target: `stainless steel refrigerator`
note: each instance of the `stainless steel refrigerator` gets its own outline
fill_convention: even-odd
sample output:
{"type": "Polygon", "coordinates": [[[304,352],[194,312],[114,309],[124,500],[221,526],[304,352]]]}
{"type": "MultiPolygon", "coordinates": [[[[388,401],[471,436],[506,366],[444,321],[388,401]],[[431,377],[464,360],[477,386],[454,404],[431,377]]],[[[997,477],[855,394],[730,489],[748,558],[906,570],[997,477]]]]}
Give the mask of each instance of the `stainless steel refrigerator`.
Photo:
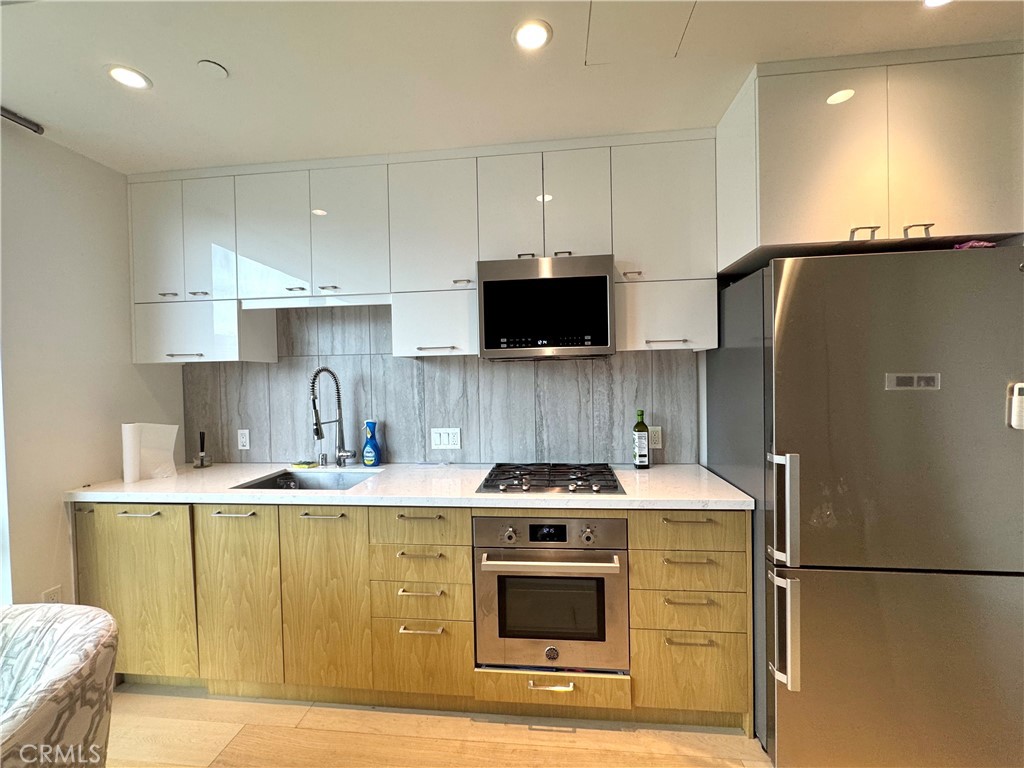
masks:
{"type": "Polygon", "coordinates": [[[720,294],[720,347],[707,355],[709,468],[755,497],[755,731],[778,768],[797,766],[1024,766],[1024,432],[1010,428],[1011,385],[1024,380],[1024,248],[1014,247],[780,259],[725,288],[720,294]]]}

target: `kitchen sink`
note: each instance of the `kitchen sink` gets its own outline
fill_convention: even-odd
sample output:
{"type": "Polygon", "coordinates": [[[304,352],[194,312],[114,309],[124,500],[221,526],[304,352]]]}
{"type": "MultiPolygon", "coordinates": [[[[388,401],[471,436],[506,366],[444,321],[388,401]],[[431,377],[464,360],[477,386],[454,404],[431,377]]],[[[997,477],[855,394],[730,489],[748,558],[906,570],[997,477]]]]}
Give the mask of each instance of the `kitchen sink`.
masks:
{"type": "Polygon", "coordinates": [[[235,489],[306,490],[348,490],[384,470],[351,470],[326,468],[311,470],[285,470],[233,487],[235,489]]]}

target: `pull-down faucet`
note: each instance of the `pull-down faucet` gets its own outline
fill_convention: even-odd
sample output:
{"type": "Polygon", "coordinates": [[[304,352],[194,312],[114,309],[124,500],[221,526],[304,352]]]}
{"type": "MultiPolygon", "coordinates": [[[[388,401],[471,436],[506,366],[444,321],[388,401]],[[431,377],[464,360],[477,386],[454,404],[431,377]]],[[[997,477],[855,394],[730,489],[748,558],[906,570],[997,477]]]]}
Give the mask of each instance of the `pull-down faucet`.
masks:
{"type": "Polygon", "coordinates": [[[338,377],[330,368],[322,366],[314,371],[310,379],[310,395],[313,417],[313,434],[315,440],[324,440],[323,424],[336,424],[336,451],[335,462],[337,466],[342,467],[346,465],[346,460],[355,456],[354,451],[344,449],[344,442],[340,385],[338,377]],[[336,395],[336,419],[332,421],[321,422],[317,401],[317,381],[321,373],[327,373],[334,382],[336,395]]]}

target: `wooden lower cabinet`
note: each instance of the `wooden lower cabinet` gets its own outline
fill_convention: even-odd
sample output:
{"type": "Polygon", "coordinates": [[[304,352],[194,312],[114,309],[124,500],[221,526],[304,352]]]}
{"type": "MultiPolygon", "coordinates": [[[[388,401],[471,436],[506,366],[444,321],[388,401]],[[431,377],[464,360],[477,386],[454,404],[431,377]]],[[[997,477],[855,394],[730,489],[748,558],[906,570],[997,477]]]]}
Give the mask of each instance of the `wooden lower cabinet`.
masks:
{"type": "Polygon", "coordinates": [[[288,684],[346,688],[368,688],[372,687],[369,560],[368,555],[368,511],[366,507],[281,506],[279,510],[283,628],[284,682],[288,684]]]}
{"type": "Polygon", "coordinates": [[[429,582],[402,582],[372,581],[371,586],[371,610],[374,617],[389,618],[432,619],[474,621],[473,588],[471,584],[460,584],[429,582]]]}
{"type": "Polygon", "coordinates": [[[453,621],[375,618],[372,621],[373,667],[374,688],[379,690],[470,697],[474,695],[474,624],[467,621],[453,621]]]}
{"type": "Polygon", "coordinates": [[[470,508],[414,507],[374,508],[370,522],[370,540],[372,544],[392,543],[415,544],[472,545],[471,512],[470,508]]]}
{"type": "Polygon", "coordinates": [[[208,679],[280,684],[284,683],[280,555],[277,506],[257,505],[195,505],[196,590],[201,677],[208,679]]]}
{"type": "Polygon", "coordinates": [[[645,550],[635,550],[631,548],[629,552],[630,588],[634,589],[722,591],[746,592],[751,560],[742,552],[645,550]]]}
{"type": "Polygon", "coordinates": [[[747,632],[747,612],[749,607],[746,593],[682,591],[666,590],[630,590],[630,627],[643,629],[694,630],[716,632],[747,632]]]}
{"type": "Polygon", "coordinates": [[[477,669],[474,674],[475,699],[479,700],[511,703],[606,708],[611,709],[630,709],[632,704],[630,679],[628,675],[589,674],[585,673],[549,673],[536,671],[477,669]]]}
{"type": "Polygon", "coordinates": [[[188,505],[124,505],[100,503],[81,505],[75,513],[76,553],[79,603],[98,606],[109,612],[117,622],[119,634],[115,671],[119,673],[186,678],[196,678],[200,675],[191,536],[191,519],[188,505]]]}
{"type": "Polygon", "coordinates": [[[372,580],[391,581],[442,582],[472,584],[472,548],[468,546],[450,546],[430,544],[370,544],[370,572],[372,580]]]}

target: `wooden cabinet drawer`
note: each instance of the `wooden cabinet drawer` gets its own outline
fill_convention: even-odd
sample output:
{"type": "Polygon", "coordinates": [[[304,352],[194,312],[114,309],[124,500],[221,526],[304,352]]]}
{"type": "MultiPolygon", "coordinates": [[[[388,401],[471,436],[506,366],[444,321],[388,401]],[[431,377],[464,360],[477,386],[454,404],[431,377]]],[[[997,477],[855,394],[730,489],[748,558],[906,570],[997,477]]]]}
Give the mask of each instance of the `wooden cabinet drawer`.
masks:
{"type": "Polygon", "coordinates": [[[370,544],[370,579],[376,581],[444,582],[463,584],[472,584],[472,548],[467,546],[370,544]]]}
{"type": "Polygon", "coordinates": [[[630,677],[626,675],[608,675],[577,673],[543,673],[519,670],[489,670],[477,669],[474,674],[475,699],[480,700],[524,704],[537,704],[571,706],[582,706],[617,709],[629,709],[631,705],[630,677]]]}
{"type": "Polygon", "coordinates": [[[738,552],[641,550],[629,552],[629,569],[630,587],[634,589],[691,590],[744,592],[747,587],[749,565],[745,553],[738,552]]]}
{"type": "Polygon", "coordinates": [[[377,581],[371,583],[371,615],[376,618],[398,618],[473,621],[473,589],[471,584],[377,581]]]}
{"type": "Polygon", "coordinates": [[[370,509],[370,543],[375,544],[395,543],[408,544],[471,545],[471,519],[470,508],[456,509],[430,507],[396,507],[370,509]]]}
{"type": "Polygon", "coordinates": [[[641,707],[727,712],[747,712],[748,706],[747,635],[736,633],[677,632],[654,630],[631,630],[631,675],[633,682],[633,706],[641,707]]]}
{"type": "Polygon", "coordinates": [[[747,598],[745,593],[731,592],[663,591],[647,590],[630,590],[630,628],[685,630],[717,632],[747,632],[747,598]]]}
{"type": "Polygon", "coordinates": [[[749,519],[748,513],[738,511],[719,511],[697,510],[673,511],[644,510],[630,512],[628,520],[629,549],[711,550],[722,551],[744,551],[746,547],[747,528],[749,519]]]}
{"type": "Polygon", "coordinates": [[[372,660],[374,689],[442,695],[473,696],[474,646],[473,622],[374,618],[372,622],[372,660]]]}

